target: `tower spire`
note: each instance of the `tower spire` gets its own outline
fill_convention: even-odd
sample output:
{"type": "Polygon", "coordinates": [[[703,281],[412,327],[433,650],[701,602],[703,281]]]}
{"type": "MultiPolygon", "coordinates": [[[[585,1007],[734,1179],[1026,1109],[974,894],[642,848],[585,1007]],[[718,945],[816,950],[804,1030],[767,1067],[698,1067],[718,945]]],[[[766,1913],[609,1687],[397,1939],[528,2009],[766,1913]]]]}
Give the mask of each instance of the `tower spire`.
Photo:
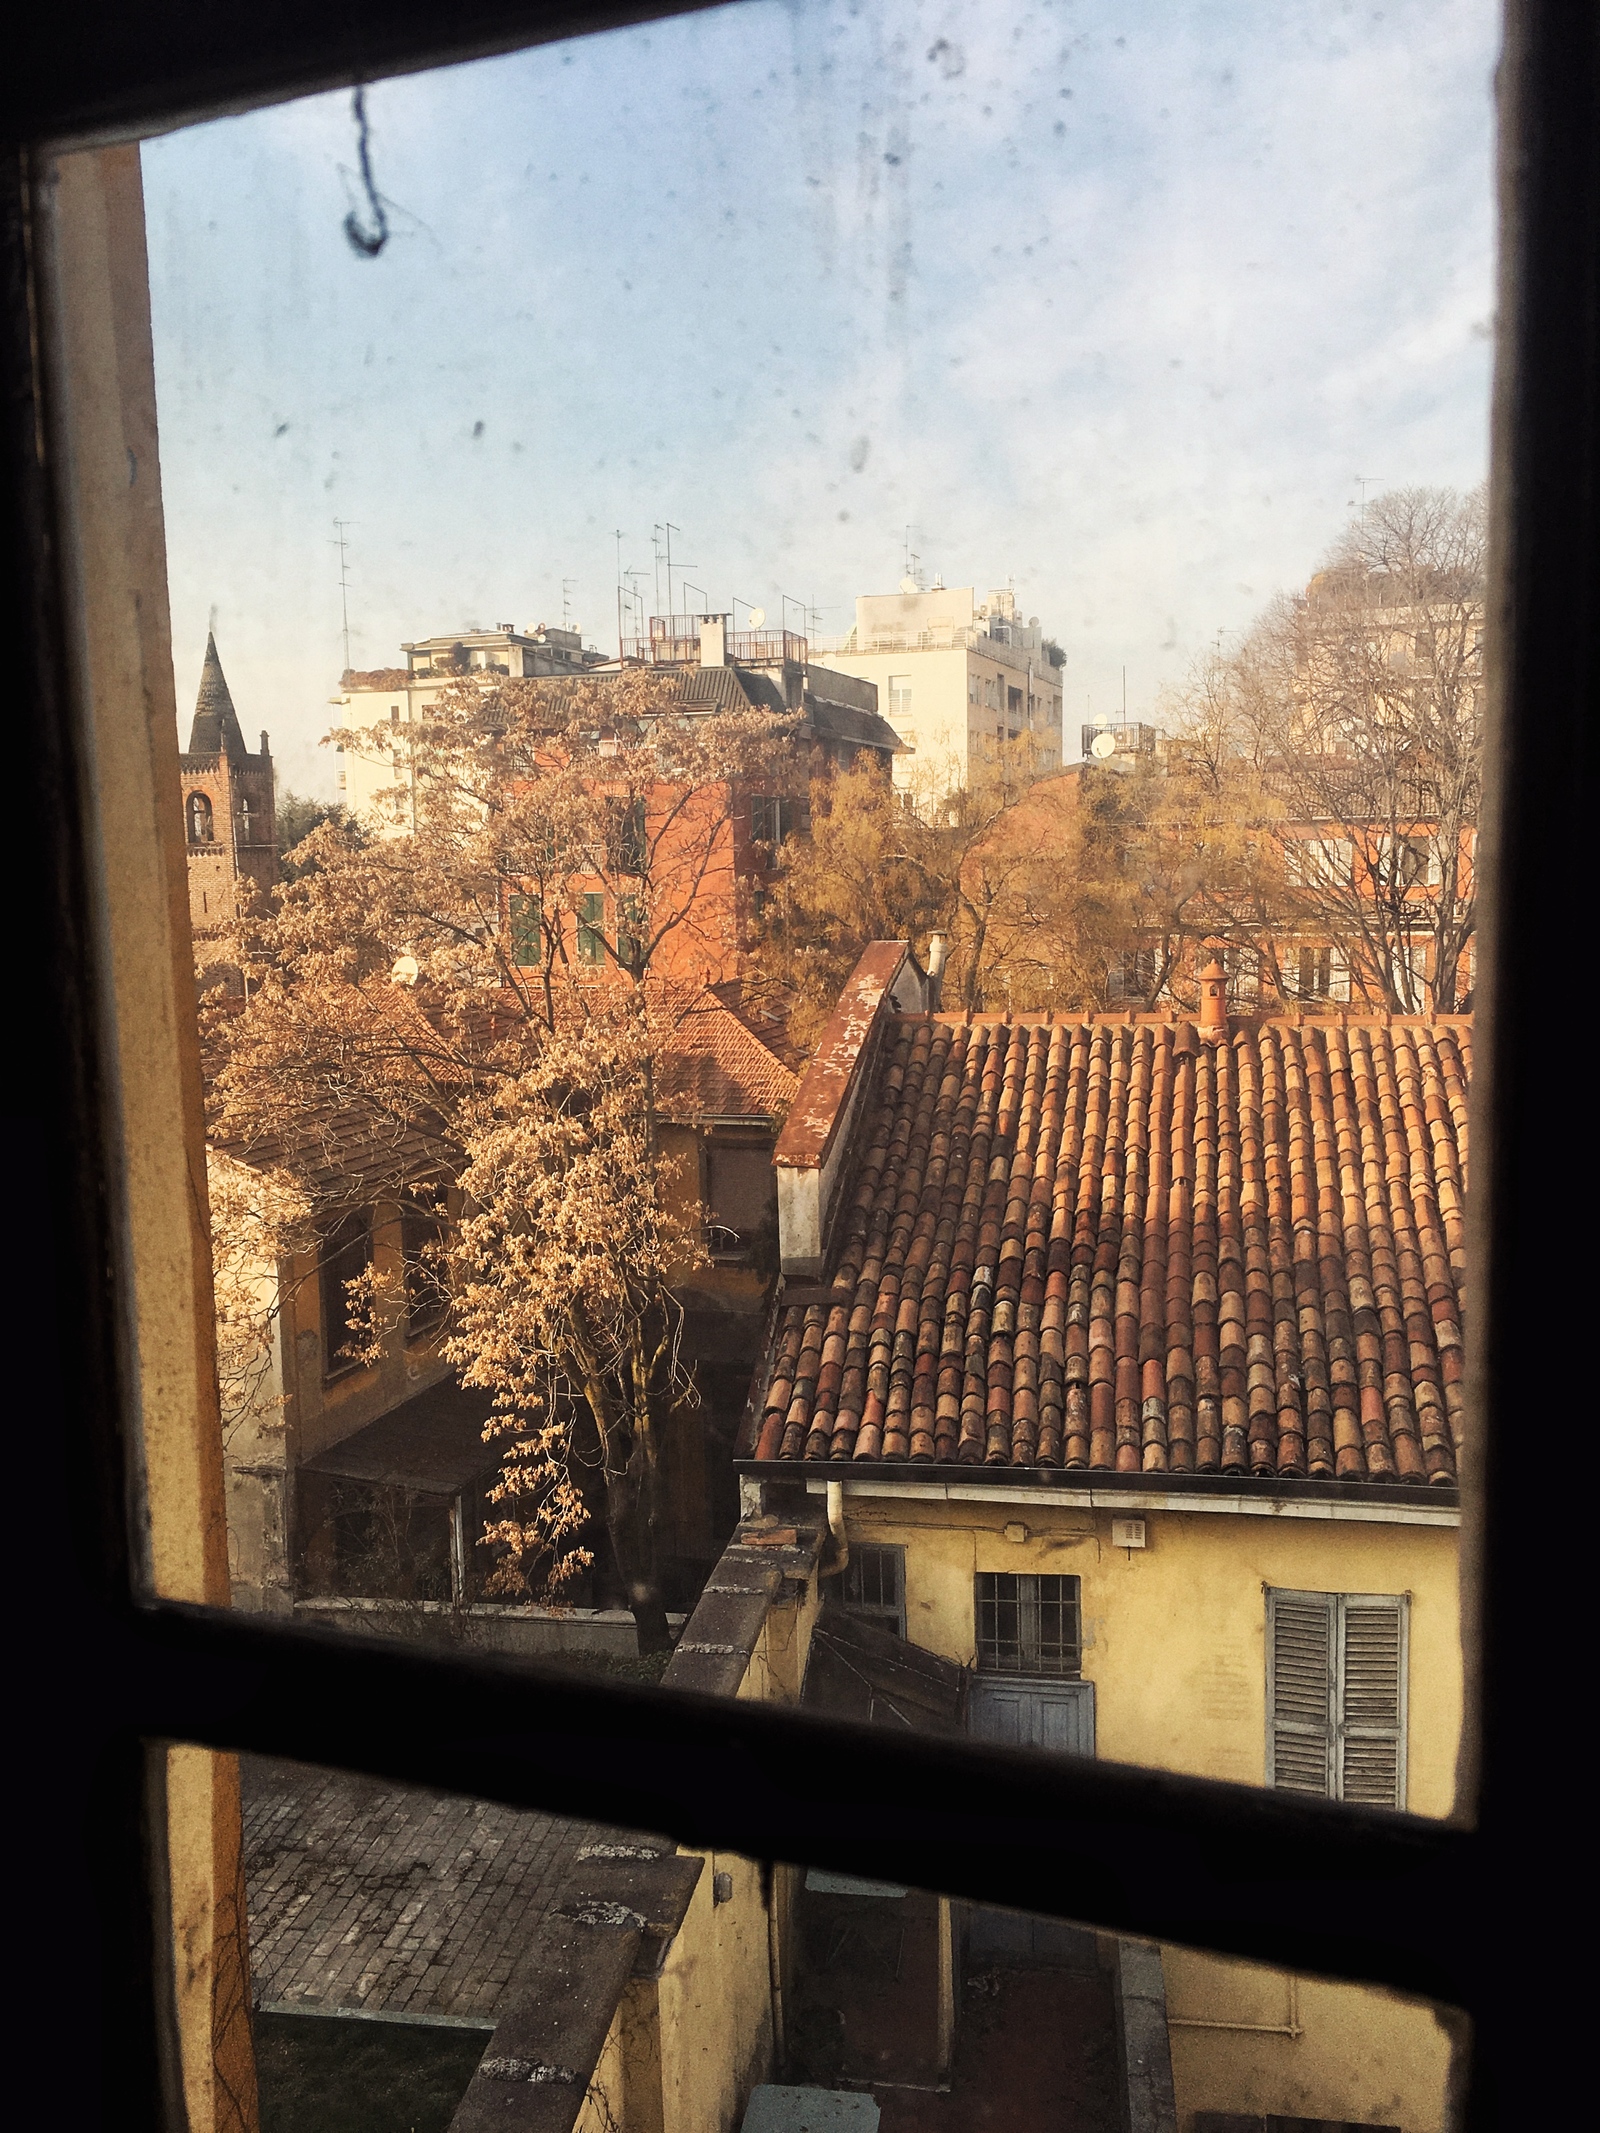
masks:
{"type": "Polygon", "coordinates": [[[213,633],[209,632],[188,750],[189,754],[225,754],[232,761],[238,761],[248,755],[248,751],[218,654],[213,633]]]}

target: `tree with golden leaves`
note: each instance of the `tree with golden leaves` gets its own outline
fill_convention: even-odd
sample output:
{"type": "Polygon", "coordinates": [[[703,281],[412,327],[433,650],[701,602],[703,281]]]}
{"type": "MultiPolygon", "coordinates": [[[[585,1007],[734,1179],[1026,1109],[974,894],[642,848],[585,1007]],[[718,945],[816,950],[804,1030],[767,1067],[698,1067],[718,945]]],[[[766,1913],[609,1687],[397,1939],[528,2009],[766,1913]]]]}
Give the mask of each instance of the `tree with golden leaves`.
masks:
{"type": "MultiPolygon", "coordinates": [[[[596,1494],[645,1653],[668,1642],[656,1544],[661,1427],[674,1404],[694,1397],[678,1348],[682,1317],[675,1290],[703,1252],[656,1130],[658,1072],[698,987],[686,976],[728,947],[733,812],[751,787],[770,790],[789,764],[783,721],[752,711],[696,718],[682,711],[671,678],[642,672],[595,681],[462,681],[418,725],[336,735],[344,748],[392,755],[397,776],[376,823],[325,823],[299,846],[300,874],[242,926],[237,952],[247,998],[210,1011],[216,1138],[248,1159],[258,1150],[316,1186],[319,1216],[378,1198],[453,1211],[438,1270],[449,1299],[444,1351],[465,1382],[491,1392],[504,1456],[494,1584],[506,1593],[554,1593],[591,1559],[579,1538],[596,1494]]],[[[353,1284],[372,1340],[393,1301],[370,1274],[353,1284]]]]}

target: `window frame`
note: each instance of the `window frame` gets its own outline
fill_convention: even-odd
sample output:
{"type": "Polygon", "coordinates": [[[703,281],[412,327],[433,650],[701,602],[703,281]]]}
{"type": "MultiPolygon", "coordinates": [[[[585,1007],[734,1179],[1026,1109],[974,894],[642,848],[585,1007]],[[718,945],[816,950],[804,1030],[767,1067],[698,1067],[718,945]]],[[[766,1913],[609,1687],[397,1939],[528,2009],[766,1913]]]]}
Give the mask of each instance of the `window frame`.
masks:
{"type": "Polygon", "coordinates": [[[1459,1812],[1444,1823],[1101,1764],[1065,1770],[999,1751],[544,1674],[536,1667],[380,1649],[150,1597],[146,1468],[131,1169],[143,1153],[126,1131],[137,1060],[108,940],[126,864],[143,863],[116,763],[98,751],[76,592],[91,564],[42,371],[54,327],[41,298],[39,229],[50,140],[92,146],[298,94],[681,10],[648,6],[461,4],[446,21],[419,1],[219,14],[187,0],[117,19],[68,1],[30,17],[5,89],[5,616],[20,662],[14,767],[27,798],[11,848],[22,906],[38,914],[19,942],[37,1041],[21,1049],[19,1182],[46,1218],[36,1329],[74,1360],[73,1417],[39,1448],[57,1499],[86,1505],[66,1543],[51,1520],[18,1521],[11,1540],[25,1588],[53,1595],[30,1629],[24,1676],[28,1826],[19,1894],[31,1920],[28,2032],[47,2063],[73,2070],[52,2114],[69,2122],[170,2127],[176,2107],[161,1741],[292,1755],[559,1812],[601,1815],[768,1858],[776,1853],[1262,1960],[1437,1995],[1475,2022],[1466,2124],[1553,2121],[1590,2069],[1579,1983],[1536,1961],[1509,1966],[1484,1917],[1503,1915],[1521,1947],[1561,1941],[1589,1830],[1552,1806],[1552,1779],[1582,1782],[1526,1720],[1565,1694],[1587,1551],[1549,1544],[1548,1462],[1528,1456],[1523,1420],[1570,1409],[1570,1365],[1562,1343],[1520,1344],[1530,1263],[1577,1265],[1593,1249],[1564,1166],[1548,1162],[1549,1124],[1568,1094],[1559,1036],[1546,1011],[1570,972],[1593,818],[1587,751],[1600,671],[1600,16],[1561,0],[1509,0],[1500,73],[1501,341],[1496,373],[1488,753],[1473,1228],[1477,1314],[1464,1567],[1469,1688],[1459,1812]],[[847,1821],[834,1811],[843,1758],[859,1808],[847,1821]],[[1532,1594],[1547,1626],[1530,1635],[1525,1600],[1532,1594]]]}
{"type": "Polygon", "coordinates": [[[847,1611],[857,1617],[889,1629],[903,1641],[908,1641],[905,1571],[906,1550],[903,1544],[854,1541],[851,1545],[850,1559],[841,1576],[841,1600],[847,1611]],[[869,1554],[877,1558],[892,1561],[894,1587],[897,1597],[893,1606],[851,1598],[852,1586],[859,1584],[862,1569],[869,1554]]]}
{"type": "MultiPolygon", "coordinates": [[[[1072,1573],[980,1571],[973,1574],[975,1669],[984,1678],[1076,1681],[1082,1679],[1082,1578],[1072,1573]],[[1045,1643],[1042,1624],[1043,1610],[1049,1605],[1070,1613],[1076,1632],[1070,1647],[1071,1661],[1054,1670],[1041,1662],[1045,1643]],[[1003,1644],[1014,1641],[999,1636],[999,1609],[1013,1606],[1017,1609],[1016,1666],[1006,1664],[997,1656],[1003,1644]],[[1048,1582],[1064,1588],[1056,1599],[1047,1599],[1042,1587],[1048,1582]],[[985,1636],[986,1609],[994,1610],[995,1634],[985,1636]],[[998,1587],[1003,1578],[1016,1587],[1014,1595],[1002,1595],[998,1587]]],[[[1064,1653],[1070,1649],[1062,1639],[1059,1646],[1064,1653]]]]}

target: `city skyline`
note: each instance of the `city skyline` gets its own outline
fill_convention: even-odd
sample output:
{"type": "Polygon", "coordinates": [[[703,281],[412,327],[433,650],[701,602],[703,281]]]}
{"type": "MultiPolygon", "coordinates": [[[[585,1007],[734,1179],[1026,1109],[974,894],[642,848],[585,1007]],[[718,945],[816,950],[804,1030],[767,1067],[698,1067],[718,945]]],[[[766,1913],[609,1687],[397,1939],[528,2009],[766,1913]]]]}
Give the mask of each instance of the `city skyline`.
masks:
{"type": "Polygon", "coordinates": [[[144,149],[180,720],[187,720],[210,619],[246,727],[267,726],[287,785],[332,793],[334,761],[317,748],[343,661],[336,520],[347,526],[352,664],[387,665],[405,640],[468,624],[575,622],[606,651],[615,645],[616,528],[653,608],[652,528],[671,519],[678,604],[820,608],[819,635],[847,631],[856,594],[893,590],[910,543],[946,584],[1006,585],[1066,648],[1065,724],[1093,710],[1145,710],[1193,657],[1311,571],[1367,485],[1474,484],[1486,469],[1492,263],[1490,169],[1492,8],[1418,0],[1372,22],[1291,7],[1263,27],[1238,7],[1041,7],[1013,19],[968,6],[784,7],[763,1],[370,87],[372,167],[393,235],[378,258],[357,258],[340,225],[365,210],[348,96],[316,97],[165,136],[144,149]]]}

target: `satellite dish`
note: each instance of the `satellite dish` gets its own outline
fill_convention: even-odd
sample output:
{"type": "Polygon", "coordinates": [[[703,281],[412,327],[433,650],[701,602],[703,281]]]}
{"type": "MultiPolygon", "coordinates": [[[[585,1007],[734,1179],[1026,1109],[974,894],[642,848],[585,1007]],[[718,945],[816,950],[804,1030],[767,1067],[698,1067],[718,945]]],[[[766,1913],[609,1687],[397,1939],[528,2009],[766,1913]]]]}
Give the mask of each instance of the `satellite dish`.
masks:
{"type": "Polygon", "coordinates": [[[1094,736],[1091,746],[1091,753],[1096,759],[1104,760],[1112,756],[1116,749],[1116,736],[1110,730],[1103,730],[1094,736]]]}
{"type": "Polygon", "coordinates": [[[908,574],[901,579],[899,589],[902,594],[909,596],[915,595],[920,590],[914,577],[908,574]]]}
{"type": "Polygon", "coordinates": [[[392,984],[410,987],[417,983],[420,975],[420,968],[417,958],[410,954],[404,954],[396,959],[391,969],[390,980],[392,984]]]}
{"type": "Polygon", "coordinates": [[[758,605],[750,610],[747,619],[749,629],[760,630],[766,621],[766,610],[758,605]]]}

